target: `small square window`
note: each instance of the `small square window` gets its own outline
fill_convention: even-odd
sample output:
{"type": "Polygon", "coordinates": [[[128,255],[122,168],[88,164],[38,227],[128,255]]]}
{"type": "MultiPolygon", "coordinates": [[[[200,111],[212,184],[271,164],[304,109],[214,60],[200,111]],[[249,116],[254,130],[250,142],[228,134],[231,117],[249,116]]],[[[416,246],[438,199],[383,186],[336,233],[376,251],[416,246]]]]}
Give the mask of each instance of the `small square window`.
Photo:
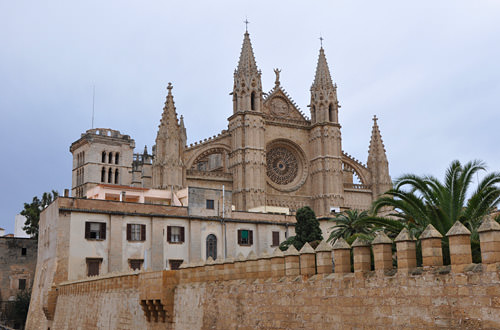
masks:
{"type": "Polygon", "coordinates": [[[22,256],[26,256],[27,254],[27,248],[22,248],[21,250],[21,254],[22,256]]]}
{"type": "Polygon", "coordinates": [[[146,239],[146,225],[140,224],[127,224],[127,240],[130,241],[145,241],[146,239]]]}
{"type": "Polygon", "coordinates": [[[238,244],[241,245],[252,245],[253,243],[253,231],[251,230],[238,230],[238,244]]]}
{"type": "Polygon", "coordinates": [[[214,200],[210,199],[207,199],[206,202],[206,208],[209,209],[214,209],[214,200]]]}
{"type": "Polygon", "coordinates": [[[129,259],[129,264],[131,269],[134,270],[140,270],[142,267],[144,260],[142,259],[129,259]]]}
{"type": "Polygon", "coordinates": [[[167,241],[170,243],[182,243],[185,241],[184,232],[184,227],[178,226],[168,226],[167,229],[167,241]]]}
{"type": "Polygon", "coordinates": [[[88,258],[86,259],[87,267],[87,276],[95,276],[99,275],[100,270],[100,266],[102,262],[102,258],[88,258]]]}
{"type": "Polygon", "coordinates": [[[25,290],[26,288],[26,279],[19,279],[18,282],[18,289],[21,290],[25,290]]]}
{"type": "Polygon", "coordinates": [[[179,269],[179,268],[183,262],[183,260],[178,260],[170,259],[169,262],[170,268],[171,270],[175,270],[179,269]]]}
{"type": "Polygon", "coordinates": [[[85,225],[85,237],[86,239],[97,240],[104,240],[106,237],[106,223],[96,222],[86,222],[85,225]]]}

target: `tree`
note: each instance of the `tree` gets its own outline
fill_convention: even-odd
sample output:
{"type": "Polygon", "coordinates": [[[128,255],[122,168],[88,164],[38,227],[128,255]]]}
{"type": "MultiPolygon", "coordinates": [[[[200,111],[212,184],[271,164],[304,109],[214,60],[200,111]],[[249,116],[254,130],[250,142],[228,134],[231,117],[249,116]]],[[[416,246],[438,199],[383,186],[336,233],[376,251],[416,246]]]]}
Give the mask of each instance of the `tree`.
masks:
{"type": "MultiPolygon", "coordinates": [[[[450,164],[446,172],[443,183],[433,176],[419,176],[411,174],[404,175],[396,181],[395,188],[390,190],[383,196],[374,202],[373,207],[374,213],[383,207],[390,207],[394,210],[389,216],[400,220],[403,225],[417,238],[430,223],[444,236],[456,221],[460,221],[471,231],[473,254],[478,255],[479,247],[477,230],[483,219],[493,211],[500,200],[500,190],[497,185],[500,181],[500,173],[496,172],[486,174],[483,179],[479,181],[475,190],[471,191],[471,187],[474,175],[481,171],[486,171],[486,166],[482,161],[474,160],[463,165],[457,159],[450,164]]],[[[447,245],[446,236],[443,242],[447,245]]]]}
{"type": "Polygon", "coordinates": [[[337,239],[342,238],[346,240],[350,245],[358,236],[370,241],[375,231],[383,229],[394,237],[397,233],[405,227],[398,221],[370,215],[367,211],[361,211],[354,209],[350,209],[337,214],[334,218],[328,220],[335,223],[330,229],[331,231],[327,241],[334,243],[337,239]]]}
{"type": "Polygon", "coordinates": [[[319,224],[319,222],[316,218],[314,211],[310,207],[306,206],[298,210],[296,214],[296,222],[295,231],[296,235],[288,238],[287,240],[280,244],[280,249],[284,251],[287,250],[290,245],[294,245],[297,250],[301,249],[305,243],[309,243],[319,241],[323,239],[321,230],[319,224]]]}
{"type": "Polygon", "coordinates": [[[31,295],[31,289],[25,290],[19,291],[16,295],[15,300],[8,302],[5,312],[5,321],[12,324],[21,324],[23,329],[24,327],[28,313],[31,295]]]}
{"type": "Polygon", "coordinates": [[[51,204],[58,196],[58,192],[54,190],[50,193],[44,192],[40,200],[36,195],[33,199],[31,203],[24,203],[24,209],[19,213],[27,218],[24,225],[23,230],[33,238],[37,239],[38,237],[39,222],[40,216],[41,211],[51,204]]]}

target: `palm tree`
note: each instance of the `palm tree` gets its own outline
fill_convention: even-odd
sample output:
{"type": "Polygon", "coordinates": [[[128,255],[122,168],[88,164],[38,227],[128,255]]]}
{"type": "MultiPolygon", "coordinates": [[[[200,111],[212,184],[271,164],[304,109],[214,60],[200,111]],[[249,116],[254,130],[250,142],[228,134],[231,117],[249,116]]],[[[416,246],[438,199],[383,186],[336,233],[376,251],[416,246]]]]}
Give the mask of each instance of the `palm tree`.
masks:
{"type": "Polygon", "coordinates": [[[344,238],[348,243],[352,243],[357,237],[361,237],[370,241],[373,236],[373,233],[378,230],[383,229],[390,233],[397,235],[398,232],[404,228],[404,225],[398,221],[391,219],[384,218],[371,215],[366,211],[361,211],[354,209],[349,209],[338,214],[333,218],[328,220],[336,224],[330,228],[331,232],[327,241],[333,243],[340,238],[344,238]]]}
{"type": "Polygon", "coordinates": [[[432,224],[444,237],[456,221],[461,221],[471,231],[473,246],[478,245],[477,238],[477,230],[483,219],[493,211],[500,200],[500,190],[497,185],[500,181],[500,173],[494,172],[487,174],[478,184],[476,190],[470,191],[474,175],[480,171],[486,171],[486,166],[482,161],[474,160],[463,165],[456,159],[450,165],[446,172],[443,184],[436,178],[432,176],[419,176],[410,174],[404,175],[395,182],[395,187],[374,202],[372,211],[375,213],[385,206],[394,210],[389,214],[391,218],[399,219],[410,232],[418,237],[428,224],[432,224]]]}

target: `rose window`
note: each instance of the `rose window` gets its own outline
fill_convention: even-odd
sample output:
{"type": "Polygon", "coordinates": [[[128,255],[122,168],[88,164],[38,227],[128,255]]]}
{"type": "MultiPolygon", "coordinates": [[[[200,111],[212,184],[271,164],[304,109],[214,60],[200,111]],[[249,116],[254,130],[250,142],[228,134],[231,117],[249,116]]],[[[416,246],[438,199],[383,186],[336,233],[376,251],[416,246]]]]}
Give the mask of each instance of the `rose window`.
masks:
{"type": "Polygon", "coordinates": [[[298,170],[298,163],[297,159],[293,153],[288,149],[284,147],[276,147],[268,151],[266,156],[267,162],[267,175],[273,182],[277,184],[284,185],[291,183],[297,176],[298,170]]]}

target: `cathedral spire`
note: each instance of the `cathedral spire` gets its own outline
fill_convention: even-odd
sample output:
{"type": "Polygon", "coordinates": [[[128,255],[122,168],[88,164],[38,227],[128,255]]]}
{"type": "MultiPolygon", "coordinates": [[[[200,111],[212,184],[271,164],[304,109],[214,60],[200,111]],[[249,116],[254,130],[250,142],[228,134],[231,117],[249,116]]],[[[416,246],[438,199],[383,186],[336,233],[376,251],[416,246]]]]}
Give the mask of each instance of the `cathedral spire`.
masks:
{"type": "Polygon", "coordinates": [[[263,102],[262,93],[261,72],[258,70],[253,50],[248,31],[245,31],[244,36],[243,43],[237,68],[234,73],[233,100],[233,113],[249,111],[261,112],[263,102]]]}
{"type": "Polygon", "coordinates": [[[169,82],[167,87],[168,93],[162,115],[159,128],[160,128],[158,133],[166,133],[167,129],[171,130],[174,129],[176,130],[179,127],[178,122],[176,110],[173,98],[172,91],[173,85],[169,82]]]}
{"type": "Polygon", "coordinates": [[[322,90],[334,89],[334,87],[328,66],[326,58],[323,47],[321,47],[317,64],[314,82],[311,87],[311,91],[313,90],[317,90],[324,89],[322,90]]]}
{"type": "Polygon", "coordinates": [[[243,43],[237,68],[235,74],[249,74],[258,73],[258,70],[253,50],[248,31],[245,31],[243,43]]]}
{"type": "Polygon", "coordinates": [[[371,178],[372,190],[375,198],[384,193],[392,187],[392,182],[389,173],[388,162],[385,149],[377,121],[379,119],[374,115],[373,122],[372,133],[369,148],[367,164],[369,170],[371,174],[371,178]]]}
{"type": "Polygon", "coordinates": [[[377,121],[378,119],[375,114],[373,118],[373,122],[372,133],[369,148],[369,154],[368,163],[371,157],[373,160],[386,161],[387,163],[387,159],[384,145],[382,139],[379,127],[377,121]]]}
{"type": "Polygon", "coordinates": [[[153,163],[152,183],[154,188],[163,189],[181,189],[185,184],[185,167],[183,161],[184,150],[186,145],[185,130],[183,126],[183,121],[181,116],[181,123],[179,124],[172,93],[173,86],[170,82],[167,87],[168,92],[159,127],[156,139],[155,153],[153,163]]]}
{"type": "MultiPolygon", "coordinates": [[[[315,76],[313,83],[310,90],[311,92],[311,101],[310,105],[311,109],[311,120],[312,124],[319,123],[338,123],[338,109],[340,106],[338,103],[336,89],[336,85],[333,84],[323,47],[321,46],[318,59],[315,76]]],[[[323,37],[319,40],[323,41],[323,37]]]]}

